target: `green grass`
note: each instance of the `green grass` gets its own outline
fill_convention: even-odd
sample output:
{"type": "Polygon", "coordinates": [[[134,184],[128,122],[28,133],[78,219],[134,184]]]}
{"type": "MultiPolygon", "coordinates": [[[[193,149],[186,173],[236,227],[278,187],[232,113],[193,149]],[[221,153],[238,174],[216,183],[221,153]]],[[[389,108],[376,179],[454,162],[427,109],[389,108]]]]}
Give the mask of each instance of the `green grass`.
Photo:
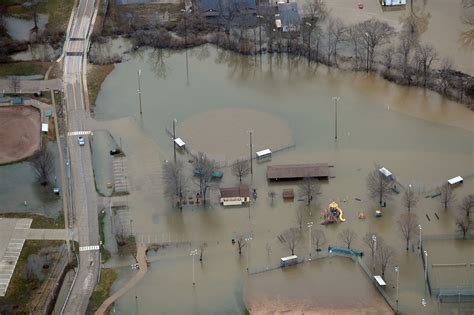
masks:
{"type": "Polygon", "coordinates": [[[101,257],[102,263],[105,263],[111,256],[110,252],[105,248],[105,232],[104,228],[105,224],[105,219],[106,215],[105,211],[101,211],[99,215],[99,225],[100,243],[100,247],[101,257]]]}
{"type": "MultiPolygon", "coordinates": [[[[35,277],[31,277],[27,278],[25,270],[27,263],[28,257],[33,254],[38,254],[43,247],[55,247],[64,244],[64,241],[27,240],[24,245],[16,266],[5,297],[0,297],[0,304],[5,305],[13,305],[15,314],[29,314],[30,303],[33,301],[32,297],[37,295],[41,290],[41,286],[44,282],[35,277]]],[[[53,266],[60,258],[58,254],[52,254],[53,260],[51,260],[50,266],[53,266]]]]}
{"type": "Polygon", "coordinates": [[[30,213],[21,213],[11,212],[9,213],[0,213],[0,217],[11,218],[29,218],[33,219],[31,226],[31,228],[36,229],[65,229],[64,219],[64,215],[61,211],[57,218],[53,218],[47,217],[43,215],[30,213]]]}
{"type": "Polygon", "coordinates": [[[94,314],[95,312],[100,306],[107,298],[110,294],[110,290],[112,285],[117,277],[117,273],[112,269],[102,269],[101,273],[101,277],[99,283],[95,288],[89,301],[89,304],[87,309],[86,314],[94,314]]]}
{"type": "Polygon", "coordinates": [[[127,256],[130,255],[134,257],[136,257],[137,253],[137,249],[135,237],[132,235],[131,235],[127,238],[126,243],[127,244],[120,246],[118,246],[118,251],[119,255],[123,256],[127,256]]]}
{"type": "Polygon", "coordinates": [[[26,62],[4,63],[0,64],[0,77],[5,76],[11,76],[16,75],[20,76],[25,75],[45,75],[51,63],[47,62],[39,62],[29,61],[31,62],[26,62]]]}
{"type": "Polygon", "coordinates": [[[87,71],[87,83],[89,99],[90,104],[93,109],[95,106],[96,99],[100,90],[101,86],[103,82],[106,78],[113,70],[115,66],[113,64],[103,65],[97,65],[89,64],[87,71]]]}

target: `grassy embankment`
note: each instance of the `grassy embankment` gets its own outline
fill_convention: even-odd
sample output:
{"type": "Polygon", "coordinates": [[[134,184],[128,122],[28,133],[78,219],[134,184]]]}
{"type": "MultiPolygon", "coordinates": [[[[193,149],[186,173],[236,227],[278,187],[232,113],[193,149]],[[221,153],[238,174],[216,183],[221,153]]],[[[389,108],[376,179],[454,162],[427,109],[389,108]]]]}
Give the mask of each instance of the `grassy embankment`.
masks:
{"type": "Polygon", "coordinates": [[[88,93],[90,106],[91,111],[93,111],[95,107],[95,103],[102,84],[106,77],[112,72],[114,68],[114,64],[101,65],[87,64],[87,79],[88,93]]]}
{"type": "Polygon", "coordinates": [[[105,263],[111,256],[110,252],[105,248],[105,230],[104,230],[106,214],[105,211],[101,211],[99,215],[99,227],[100,243],[100,247],[101,257],[102,263],[105,263]]]}
{"type": "Polygon", "coordinates": [[[51,64],[50,62],[27,61],[25,62],[17,62],[0,64],[0,77],[18,75],[18,76],[35,75],[45,75],[47,71],[51,64]]]}
{"type": "Polygon", "coordinates": [[[94,314],[95,312],[105,300],[109,297],[112,284],[113,284],[117,277],[117,273],[112,269],[102,269],[101,273],[101,277],[99,282],[95,288],[89,301],[89,304],[87,309],[86,314],[94,314]]]}
{"type": "Polygon", "coordinates": [[[40,279],[27,271],[27,264],[29,255],[39,254],[42,249],[48,247],[56,247],[64,244],[64,241],[27,240],[24,245],[20,255],[8,288],[5,296],[0,298],[0,305],[10,305],[14,310],[14,314],[26,314],[30,313],[31,303],[34,299],[32,297],[37,295],[42,291],[42,286],[48,278],[53,266],[60,260],[60,253],[49,255],[50,259],[49,264],[50,268],[46,269],[43,269],[45,273],[43,279],[40,279]]]}
{"type": "Polygon", "coordinates": [[[64,215],[61,211],[57,218],[53,218],[47,217],[43,215],[30,213],[21,213],[11,212],[9,213],[0,213],[0,217],[9,218],[32,218],[33,220],[32,225],[31,223],[31,228],[36,229],[65,229],[64,219],[64,215]]]}

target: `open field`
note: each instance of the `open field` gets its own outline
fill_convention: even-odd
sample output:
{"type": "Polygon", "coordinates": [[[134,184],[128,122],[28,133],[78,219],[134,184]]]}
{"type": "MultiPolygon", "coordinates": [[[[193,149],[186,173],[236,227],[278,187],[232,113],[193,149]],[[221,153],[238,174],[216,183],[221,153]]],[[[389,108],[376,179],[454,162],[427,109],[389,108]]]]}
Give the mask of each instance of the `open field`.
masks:
{"type": "Polygon", "coordinates": [[[32,107],[18,106],[0,107],[0,146],[2,149],[0,153],[0,164],[8,163],[24,159],[34,154],[40,147],[41,142],[40,133],[40,112],[36,109],[32,107]]]}
{"type": "Polygon", "coordinates": [[[0,77],[5,76],[18,76],[39,75],[45,75],[47,71],[51,64],[52,63],[46,62],[40,62],[33,61],[29,62],[24,62],[6,63],[0,64],[0,77]]]}

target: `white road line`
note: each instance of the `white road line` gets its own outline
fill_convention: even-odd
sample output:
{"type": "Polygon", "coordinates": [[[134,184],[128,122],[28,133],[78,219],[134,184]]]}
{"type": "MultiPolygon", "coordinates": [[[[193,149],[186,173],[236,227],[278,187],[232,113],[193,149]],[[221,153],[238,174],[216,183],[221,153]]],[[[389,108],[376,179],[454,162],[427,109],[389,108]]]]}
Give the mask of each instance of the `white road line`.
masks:
{"type": "Polygon", "coordinates": [[[68,136],[87,135],[91,135],[92,133],[92,131],[70,131],[69,133],[68,131],[68,136]]]}
{"type": "Polygon", "coordinates": [[[94,245],[92,246],[83,246],[79,247],[79,251],[86,251],[99,250],[99,245],[94,245]]]}

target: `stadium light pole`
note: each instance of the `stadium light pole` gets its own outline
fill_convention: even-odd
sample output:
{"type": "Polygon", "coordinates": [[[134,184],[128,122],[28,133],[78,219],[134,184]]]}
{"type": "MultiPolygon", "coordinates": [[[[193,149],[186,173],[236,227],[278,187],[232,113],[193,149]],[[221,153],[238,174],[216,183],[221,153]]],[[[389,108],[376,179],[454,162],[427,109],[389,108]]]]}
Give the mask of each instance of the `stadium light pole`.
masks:
{"type": "Polygon", "coordinates": [[[334,100],[335,106],[335,141],[337,141],[337,109],[338,101],[340,101],[340,97],[334,96],[332,98],[333,102],[334,100]]]}
{"type": "Polygon", "coordinates": [[[311,229],[313,225],[313,222],[309,222],[308,221],[307,226],[309,229],[309,260],[311,260],[312,241],[312,229],[311,229]]]}
{"type": "Polygon", "coordinates": [[[190,254],[192,257],[193,266],[192,264],[193,278],[193,287],[195,284],[195,267],[194,263],[195,259],[195,255],[197,255],[198,251],[199,250],[195,249],[191,251],[190,254]]]}

